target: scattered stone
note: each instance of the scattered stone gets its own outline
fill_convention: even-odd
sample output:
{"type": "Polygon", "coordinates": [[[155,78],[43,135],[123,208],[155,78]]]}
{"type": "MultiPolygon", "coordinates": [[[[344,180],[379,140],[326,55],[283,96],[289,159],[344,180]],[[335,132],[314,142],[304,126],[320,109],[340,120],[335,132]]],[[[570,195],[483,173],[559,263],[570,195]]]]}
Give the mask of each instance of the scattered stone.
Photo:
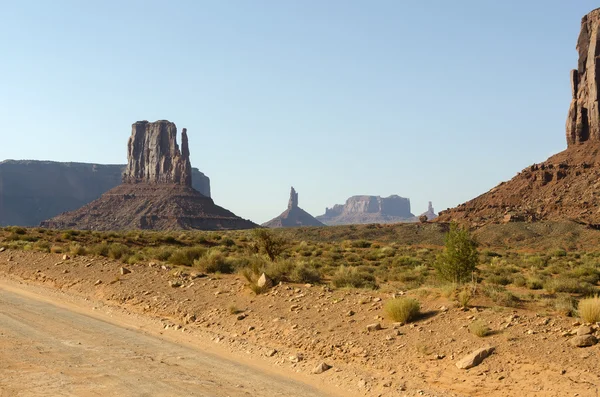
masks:
{"type": "Polygon", "coordinates": [[[276,349],[272,349],[270,350],[265,354],[269,357],[273,357],[276,353],[277,354],[278,351],[276,349]]]}
{"type": "Polygon", "coordinates": [[[94,284],[96,286],[102,284],[102,281],[101,280],[97,280],[94,284]]]}
{"type": "Polygon", "coordinates": [[[380,323],[372,323],[374,324],[370,324],[366,327],[368,332],[370,332],[377,331],[382,329],[382,327],[380,323]]]}
{"type": "Polygon", "coordinates": [[[477,350],[459,360],[455,365],[460,369],[469,369],[479,365],[483,362],[483,360],[493,353],[496,348],[492,346],[488,346],[477,350]]]}
{"type": "Polygon", "coordinates": [[[125,275],[130,273],[132,272],[128,269],[124,267],[121,267],[119,270],[121,275],[125,275]]]}
{"type": "Polygon", "coordinates": [[[578,336],[589,335],[593,334],[594,333],[594,329],[592,327],[583,325],[584,326],[580,326],[577,330],[576,333],[578,336]]]}
{"type": "Polygon", "coordinates": [[[570,340],[570,344],[575,347],[589,347],[594,345],[598,343],[598,341],[596,337],[592,335],[579,335],[570,340]]]}
{"type": "Polygon", "coordinates": [[[247,314],[245,313],[241,313],[243,314],[239,314],[237,317],[237,320],[242,321],[240,320],[244,320],[247,316],[247,314]]]}
{"type": "Polygon", "coordinates": [[[4,252],[5,251],[5,247],[0,247],[0,252],[4,252]]]}
{"type": "Polygon", "coordinates": [[[313,374],[320,374],[332,368],[332,366],[324,362],[322,362],[316,366],[313,370],[313,374]]]}
{"type": "Polygon", "coordinates": [[[169,285],[173,288],[181,287],[181,282],[173,280],[171,280],[170,282],[169,280],[169,285]]]}
{"type": "Polygon", "coordinates": [[[69,255],[65,254],[62,256],[62,260],[68,260],[70,259],[69,255]]]}
{"type": "Polygon", "coordinates": [[[350,317],[354,315],[355,313],[354,311],[350,310],[347,312],[347,316],[350,317]]]}
{"type": "Polygon", "coordinates": [[[258,280],[257,282],[257,286],[261,288],[271,288],[273,285],[273,283],[271,279],[264,273],[262,273],[262,274],[258,280]]]}
{"type": "Polygon", "coordinates": [[[297,363],[303,361],[304,357],[302,353],[297,353],[296,355],[288,357],[292,363],[297,363]]]}

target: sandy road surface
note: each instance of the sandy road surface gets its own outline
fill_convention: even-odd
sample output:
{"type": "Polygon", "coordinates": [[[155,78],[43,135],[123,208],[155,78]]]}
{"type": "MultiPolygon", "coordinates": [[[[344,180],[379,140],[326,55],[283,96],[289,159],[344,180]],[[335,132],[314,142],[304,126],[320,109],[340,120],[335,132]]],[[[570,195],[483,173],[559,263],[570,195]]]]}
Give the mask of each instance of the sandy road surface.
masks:
{"type": "Polygon", "coordinates": [[[0,280],[0,397],[13,396],[307,396],[324,396],[329,395],[310,386],[289,380],[284,377],[240,364],[204,351],[198,347],[170,340],[154,333],[141,330],[139,326],[132,327],[111,315],[110,319],[72,307],[52,296],[45,296],[12,282],[0,280]]]}

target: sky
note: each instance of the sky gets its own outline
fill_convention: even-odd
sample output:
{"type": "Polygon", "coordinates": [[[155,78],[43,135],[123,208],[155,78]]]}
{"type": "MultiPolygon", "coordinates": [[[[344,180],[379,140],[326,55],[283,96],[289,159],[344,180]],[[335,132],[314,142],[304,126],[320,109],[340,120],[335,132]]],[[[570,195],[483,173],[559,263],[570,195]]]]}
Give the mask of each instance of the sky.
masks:
{"type": "Polygon", "coordinates": [[[355,195],[397,195],[410,198],[414,214],[424,213],[430,200],[437,211],[452,207],[480,195],[524,168],[566,148],[565,124],[570,98],[569,71],[577,66],[576,43],[582,16],[600,5],[592,0],[514,0],[492,1],[470,0],[189,0],[159,1],[0,0],[0,121],[0,159],[27,159],[117,164],[126,162],[126,144],[134,121],[167,119],[188,130],[192,165],[210,177],[213,201],[243,217],[261,223],[278,215],[286,208],[291,185],[299,192],[299,206],[315,216],[355,195]]]}

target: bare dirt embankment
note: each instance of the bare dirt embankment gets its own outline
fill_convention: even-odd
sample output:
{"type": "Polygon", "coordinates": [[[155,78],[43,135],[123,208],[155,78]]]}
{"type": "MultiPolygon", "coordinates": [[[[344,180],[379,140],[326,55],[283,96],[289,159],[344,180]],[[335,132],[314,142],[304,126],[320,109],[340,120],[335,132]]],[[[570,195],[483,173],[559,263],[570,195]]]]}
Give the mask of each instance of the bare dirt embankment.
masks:
{"type": "Polygon", "coordinates": [[[356,290],[331,290],[326,286],[278,285],[265,295],[255,296],[239,276],[199,277],[191,272],[178,272],[160,265],[142,265],[126,266],[132,273],[120,275],[121,264],[104,258],[84,257],[62,260],[62,255],[15,251],[0,252],[0,275],[60,290],[63,298],[79,300],[84,297],[100,313],[113,313],[123,309],[160,326],[161,338],[183,335],[210,350],[242,362],[248,362],[310,384],[326,392],[350,395],[401,396],[425,395],[434,396],[564,396],[568,395],[597,396],[599,356],[599,345],[582,349],[571,347],[567,333],[575,328],[574,319],[491,305],[484,301],[473,301],[478,306],[466,312],[454,307],[453,303],[435,293],[415,295],[421,302],[424,316],[413,324],[398,326],[383,318],[382,304],[395,292],[384,288],[378,291],[356,290]],[[454,363],[468,353],[486,345],[494,345],[497,351],[480,365],[469,370],[459,370],[454,363]],[[470,333],[467,327],[475,320],[485,321],[494,332],[491,336],[480,338],[470,333]],[[334,367],[318,376],[311,372],[322,361],[334,367]],[[368,332],[366,326],[378,322],[382,324],[383,330],[368,332]]]}

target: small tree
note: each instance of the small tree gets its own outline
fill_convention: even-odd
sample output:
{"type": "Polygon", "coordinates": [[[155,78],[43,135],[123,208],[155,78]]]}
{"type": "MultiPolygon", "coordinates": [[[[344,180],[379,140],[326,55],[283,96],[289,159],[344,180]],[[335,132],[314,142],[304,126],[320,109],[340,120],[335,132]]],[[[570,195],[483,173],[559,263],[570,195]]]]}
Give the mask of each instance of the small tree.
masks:
{"type": "Polygon", "coordinates": [[[450,229],[445,238],[445,249],[443,253],[439,255],[434,266],[440,277],[448,281],[458,284],[468,281],[472,274],[476,269],[478,262],[478,253],[476,247],[477,245],[466,228],[459,227],[456,223],[451,223],[450,229]]]}
{"type": "Polygon", "coordinates": [[[276,258],[283,252],[285,248],[286,242],[283,238],[275,236],[274,233],[267,229],[262,228],[258,228],[253,230],[255,247],[258,252],[261,252],[267,255],[271,261],[275,261],[276,258]]]}

